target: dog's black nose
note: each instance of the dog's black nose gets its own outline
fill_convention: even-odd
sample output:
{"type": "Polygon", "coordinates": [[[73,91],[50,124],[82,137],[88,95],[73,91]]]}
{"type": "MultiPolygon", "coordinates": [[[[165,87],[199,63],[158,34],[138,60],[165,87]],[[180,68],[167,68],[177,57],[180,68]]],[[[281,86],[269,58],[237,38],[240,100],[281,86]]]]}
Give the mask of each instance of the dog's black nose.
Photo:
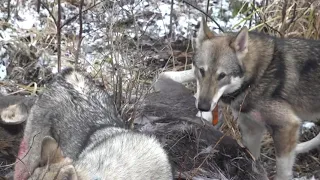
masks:
{"type": "Polygon", "coordinates": [[[202,100],[203,101],[200,100],[198,104],[198,109],[201,111],[210,111],[211,106],[211,102],[210,101],[202,100]]]}

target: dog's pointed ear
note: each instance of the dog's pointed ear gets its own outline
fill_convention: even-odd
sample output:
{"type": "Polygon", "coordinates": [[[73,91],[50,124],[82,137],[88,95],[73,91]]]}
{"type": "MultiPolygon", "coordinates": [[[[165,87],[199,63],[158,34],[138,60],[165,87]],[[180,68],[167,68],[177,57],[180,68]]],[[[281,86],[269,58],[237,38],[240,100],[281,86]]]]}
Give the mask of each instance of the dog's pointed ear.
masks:
{"type": "Polygon", "coordinates": [[[60,148],[56,140],[49,136],[45,136],[42,141],[41,152],[41,158],[40,165],[43,166],[50,164],[58,163],[64,160],[64,157],[60,148]]]}
{"type": "Polygon", "coordinates": [[[46,180],[49,179],[55,179],[60,180],[64,179],[69,180],[78,180],[77,174],[74,166],[72,163],[72,159],[63,156],[63,154],[58,144],[55,139],[49,136],[45,136],[42,141],[41,148],[41,153],[39,165],[34,171],[29,179],[42,179],[46,180]]]}
{"type": "Polygon", "coordinates": [[[210,30],[205,20],[205,16],[203,15],[201,19],[199,30],[198,29],[196,40],[196,47],[198,48],[199,46],[204,40],[212,38],[215,36],[215,33],[210,30]]]}
{"type": "Polygon", "coordinates": [[[73,180],[78,180],[77,174],[75,169],[73,165],[69,165],[61,168],[57,177],[58,180],[62,179],[73,180]]]}
{"type": "Polygon", "coordinates": [[[248,43],[249,39],[248,28],[245,26],[244,26],[234,39],[231,44],[232,48],[236,51],[237,55],[240,55],[240,57],[244,57],[248,51],[248,43]]]}

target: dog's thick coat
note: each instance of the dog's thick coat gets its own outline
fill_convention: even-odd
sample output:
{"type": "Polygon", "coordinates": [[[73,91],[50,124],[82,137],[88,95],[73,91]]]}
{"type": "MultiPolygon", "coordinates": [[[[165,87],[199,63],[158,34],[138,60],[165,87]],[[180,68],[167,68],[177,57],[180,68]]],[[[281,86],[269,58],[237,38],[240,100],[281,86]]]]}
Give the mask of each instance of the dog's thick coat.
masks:
{"type": "Polygon", "coordinates": [[[112,100],[106,91],[98,87],[82,74],[70,68],[66,68],[62,73],[57,75],[42,94],[40,94],[30,111],[27,121],[23,139],[21,143],[17,162],[15,168],[15,175],[14,179],[21,180],[37,178],[44,179],[52,179],[55,177],[63,178],[66,176],[72,179],[153,179],[161,179],[165,180],[172,179],[172,170],[166,152],[155,138],[150,136],[124,129],[124,124],[118,116],[112,100]],[[52,165],[60,169],[49,168],[52,165]],[[53,170],[53,174],[50,174],[50,170],[53,170]],[[56,148],[59,143],[59,149],[56,148]],[[58,155],[53,157],[50,155],[58,155]]]}

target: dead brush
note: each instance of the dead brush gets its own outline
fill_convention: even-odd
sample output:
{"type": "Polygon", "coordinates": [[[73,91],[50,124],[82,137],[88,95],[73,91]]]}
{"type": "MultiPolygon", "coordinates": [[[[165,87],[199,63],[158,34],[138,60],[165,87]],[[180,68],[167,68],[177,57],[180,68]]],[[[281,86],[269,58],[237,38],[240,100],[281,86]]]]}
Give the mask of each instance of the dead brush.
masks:
{"type": "Polygon", "coordinates": [[[220,130],[225,134],[234,138],[239,142],[241,142],[241,135],[237,125],[237,123],[233,116],[229,107],[230,106],[224,106],[223,109],[224,124],[220,127],[220,130]]]}
{"type": "Polygon", "coordinates": [[[320,2],[316,0],[276,0],[272,1],[269,1],[269,4],[264,6],[256,12],[260,18],[261,22],[251,29],[258,29],[258,31],[262,31],[263,29],[269,34],[274,35],[280,37],[300,37],[312,39],[319,39],[320,35],[319,33],[320,27],[320,2]]]}
{"type": "MultiPolygon", "coordinates": [[[[123,119],[128,126],[132,127],[134,118],[136,115],[136,110],[140,104],[140,100],[142,100],[144,96],[150,92],[152,87],[152,78],[158,73],[152,67],[147,65],[147,61],[146,57],[147,55],[143,49],[141,44],[139,31],[140,31],[139,27],[136,21],[129,22],[134,28],[134,34],[137,39],[134,40],[125,35],[126,28],[123,27],[119,21],[119,12],[114,9],[122,3],[120,2],[114,2],[112,5],[111,12],[112,16],[108,17],[108,22],[103,22],[102,27],[107,27],[104,36],[105,34],[107,40],[105,43],[107,50],[101,53],[102,59],[98,60],[93,64],[89,64],[93,70],[91,74],[93,78],[103,83],[106,89],[113,94],[114,101],[117,109],[123,119]]],[[[127,13],[128,19],[133,19],[136,17],[131,10],[125,12],[127,13]]],[[[135,7],[132,4],[132,10],[135,7]]]]}

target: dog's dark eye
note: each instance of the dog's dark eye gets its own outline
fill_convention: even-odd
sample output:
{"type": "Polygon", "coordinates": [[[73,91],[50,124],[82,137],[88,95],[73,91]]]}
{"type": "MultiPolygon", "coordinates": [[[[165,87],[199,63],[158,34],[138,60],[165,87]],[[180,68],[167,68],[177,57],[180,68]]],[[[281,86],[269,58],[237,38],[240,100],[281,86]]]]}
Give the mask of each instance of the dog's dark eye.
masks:
{"type": "Polygon", "coordinates": [[[218,81],[222,79],[226,76],[226,74],[222,72],[222,74],[221,72],[218,76],[218,81]]]}
{"type": "Polygon", "coordinates": [[[205,76],[205,72],[204,68],[200,68],[199,70],[202,77],[204,77],[205,76]]]}

